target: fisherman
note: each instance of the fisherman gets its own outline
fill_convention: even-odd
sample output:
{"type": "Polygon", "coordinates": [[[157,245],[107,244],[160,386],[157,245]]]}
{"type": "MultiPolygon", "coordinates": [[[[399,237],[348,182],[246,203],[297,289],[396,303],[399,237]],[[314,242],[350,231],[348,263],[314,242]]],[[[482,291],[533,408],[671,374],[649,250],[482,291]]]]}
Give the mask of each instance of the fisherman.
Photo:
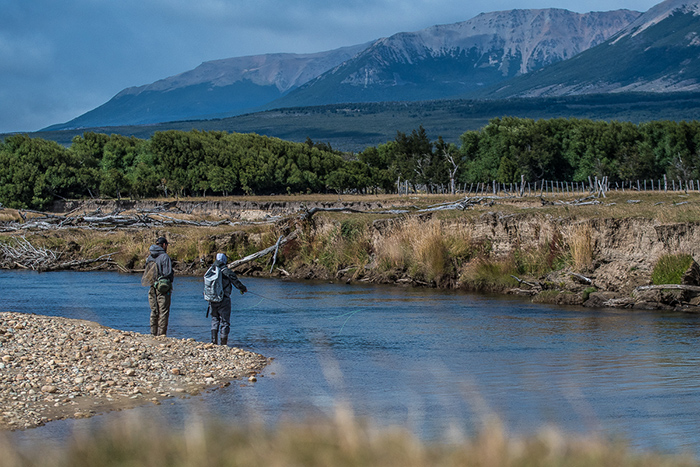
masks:
{"type": "Polygon", "coordinates": [[[248,291],[246,286],[241,283],[234,272],[227,267],[227,258],[225,254],[221,253],[217,253],[216,258],[212,266],[214,268],[219,268],[223,287],[223,298],[219,301],[209,301],[212,319],[211,328],[211,342],[217,345],[217,336],[219,345],[227,345],[230,329],[231,303],[231,293],[234,286],[243,294],[248,291]]]}
{"type": "Polygon", "coordinates": [[[148,271],[150,263],[154,263],[157,272],[154,274],[155,279],[148,292],[148,298],[151,311],[150,318],[150,322],[151,334],[155,336],[165,336],[167,332],[171,302],[172,284],[174,277],[171,258],[167,255],[168,242],[165,237],[159,237],[154,244],[149,249],[149,255],[146,260],[146,268],[148,271]]]}

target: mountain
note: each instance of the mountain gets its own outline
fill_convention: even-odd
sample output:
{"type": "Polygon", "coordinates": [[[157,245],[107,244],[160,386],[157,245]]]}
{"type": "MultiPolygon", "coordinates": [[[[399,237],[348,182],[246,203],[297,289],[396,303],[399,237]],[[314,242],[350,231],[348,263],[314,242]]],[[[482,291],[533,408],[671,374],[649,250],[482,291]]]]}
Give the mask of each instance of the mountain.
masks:
{"type": "Polygon", "coordinates": [[[569,58],[604,41],[636,19],[641,13],[624,10],[581,14],[559,9],[515,10],[481,14],[471,20],[448,25],[437,25],[414,33],[401,33],[369,43],[309,55],[275,54],[235,58],[206,62],[193,70],[143,86],[125,89],[103,105],[63,124],[54,125],[44,130],[53,130],[122,125],[146,124],[169,121],[217,118],[277,107],[318,105],[342,102],[374,102],[398,100],[429,100],[465,94],[569,58]]]}
{"type": "Polygon", "coordinates": [[[438,25],[416,32],[398,34],[379,40],[353,58],[266,106],[266,108],[315,105],[345,102],[376,102],[380,101],[441,99],[459,95],[466,96],[483,88],[570,58],[606,40],[639,17],[641,13],[625,10],[581,14],[561,9],[519,10],[482,13],[471,20],[448,25],[438,25]]]}
{"type": "Polygon", "coordinates": [[[593,93],[700,91],[700,0],[667,0],[650,9],[605,42],[582,53],[571,59],[514,79],[480,93],[478,97],[497,98],[575,95],[593,93]]]}
{"type": "Polygon", "coordinates": [[[178,120],[221,117],[243,114],[277,98],[326,71],[347,60],[370,45],[366,43],[313,54],[271,54],[232,58],[206,62],[192,70],[142,86],[128,88],[120,92],[106,103],[66,123],[54,125],[44,130],[55,130],[104,126],[146,124],[178,120]]]}

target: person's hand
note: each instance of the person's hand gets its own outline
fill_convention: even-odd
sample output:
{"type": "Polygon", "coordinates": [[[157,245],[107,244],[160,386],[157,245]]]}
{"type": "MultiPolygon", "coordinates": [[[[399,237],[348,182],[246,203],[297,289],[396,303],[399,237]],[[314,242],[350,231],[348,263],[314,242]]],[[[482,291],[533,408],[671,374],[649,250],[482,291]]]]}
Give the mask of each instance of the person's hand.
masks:
{"type": "Polygon", "coordinates": [[[240,289],[241,296],[242,295],[246,292],[247,292],[247,289],[244,285],[242,289],[240,289]]]}

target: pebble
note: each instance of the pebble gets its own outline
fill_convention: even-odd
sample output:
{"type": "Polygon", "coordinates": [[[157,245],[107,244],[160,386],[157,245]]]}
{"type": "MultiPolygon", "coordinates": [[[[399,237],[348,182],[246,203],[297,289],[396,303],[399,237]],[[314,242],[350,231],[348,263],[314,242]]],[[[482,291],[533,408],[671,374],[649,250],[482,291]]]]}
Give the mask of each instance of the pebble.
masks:
{"type": "Polygon", "coordinates": [[[88,321],[20,313],[0,312],[0,333],[3,337],[0,371],[0,429],[16,430],[40,426],[51,420],[66,418],[86,418],[102,412],[132,407],[148,403],[155,404],[176,394],[182,397],[199,393],[203,390],[224,387],[232,380],[248,376],[251,382],[256,381],[255,375],[271,362],[261,355],[241,349],[198,342],[191,338],[181,339],[116,330],[88,321]]]}

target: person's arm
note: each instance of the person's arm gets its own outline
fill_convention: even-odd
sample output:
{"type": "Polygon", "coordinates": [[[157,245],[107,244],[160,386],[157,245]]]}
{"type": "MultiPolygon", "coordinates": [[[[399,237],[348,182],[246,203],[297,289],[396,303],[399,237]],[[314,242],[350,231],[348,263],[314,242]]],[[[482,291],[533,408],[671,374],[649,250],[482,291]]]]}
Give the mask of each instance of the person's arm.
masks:
{"type": "Polygon", "coordinates": [[[243,293],[245,293],[247,290],[246,286],[242,284],[235,273],[228,268],[226,268],[222,271],[231,282],[231,284],[243,293]]]}

